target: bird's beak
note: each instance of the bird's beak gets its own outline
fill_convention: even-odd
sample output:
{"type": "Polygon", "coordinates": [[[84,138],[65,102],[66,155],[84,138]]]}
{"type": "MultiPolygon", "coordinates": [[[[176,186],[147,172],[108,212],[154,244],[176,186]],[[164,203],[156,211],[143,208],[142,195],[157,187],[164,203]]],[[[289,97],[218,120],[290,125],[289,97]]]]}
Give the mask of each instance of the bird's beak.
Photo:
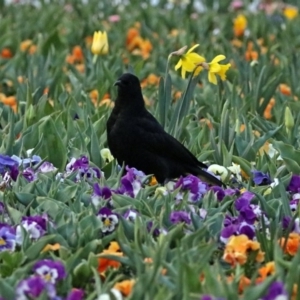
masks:
{"type": "Polygon", "coordinates": [[[114,86],[120,86],[122,84],[121,80],[117,80],[114,84],[114,86]]]}

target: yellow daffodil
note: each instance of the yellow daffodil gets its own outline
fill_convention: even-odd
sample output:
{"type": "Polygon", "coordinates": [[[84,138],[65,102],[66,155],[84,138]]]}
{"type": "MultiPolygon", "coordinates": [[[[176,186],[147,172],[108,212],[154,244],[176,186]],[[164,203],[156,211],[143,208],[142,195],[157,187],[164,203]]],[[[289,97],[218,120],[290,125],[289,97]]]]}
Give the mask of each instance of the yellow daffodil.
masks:
{"type": "Polygon", "coordinates": [[[296,7],[292,6],[286,6],[288,7],[284,8],[283,13],[286,18],[290,20],[295,19],[293,18],[297,17],[298,13],[298,9],[296,7]]]}
{"type": "MultiPolygon", "coordinates": [[[[193,72],[193,71],[196,67],[198,65],[204,62],[205,58],[196,53],[192,51],[200,45],[198,43],[188,50],[186,54],[183,54],[178,62],[175,67],[175,71],[181,68],[181,74],[182,78],[185,78],[186,74],[186,72],[193,72]]],[[[194,75],[198,75],[203,68],[200,65],[195,71],[194,75]]]]}
{"type": "Polygon", "coordinates": [[[218,55],[209,63],[208,64],[209,67],[208,72],[208,78],[211,83],[216,84],[217,84],[217,80],[216,75],[219,75],[222,81],[226,79],[226,73],[229,68],[230,68],[231,64],[221,65],[219,63],[220,61],[225,59],[226,57],[223,55],[218,55]]]}
{"type": "Polygon", "coordinates": [[[91,48],[92,53],[96,55],[104,55],[108,53],[109,46],[108,43],[107,34],[104,30],[103,34],[101,31],[95,31],[94,33],[93,40],[91,48]]]}

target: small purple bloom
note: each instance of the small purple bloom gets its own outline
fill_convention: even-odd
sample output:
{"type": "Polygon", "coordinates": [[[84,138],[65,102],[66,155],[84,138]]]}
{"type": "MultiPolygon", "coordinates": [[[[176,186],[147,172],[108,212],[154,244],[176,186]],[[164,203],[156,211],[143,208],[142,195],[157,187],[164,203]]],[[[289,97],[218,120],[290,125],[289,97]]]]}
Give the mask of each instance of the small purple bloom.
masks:
{"type": "Polygon", "coordinates": [[[99,178],[101,177],[101,173],[99,169],[98,168],[90,167],[88,158],[86,156],[82,156],[78,159],[72,158],[71,161],[67,164],[66,168],[67,174],[69,174],[76,171],[77,172],[76,180],[79,181],[84,178],[88,179],[99,178]]]}
{"type": "Polygon", "coordinates": [[[117,214],[113,213],[109,208],[104,207],[100,209],[97,215],[97,216],[102,222],[102,233],[110,233],[114,231],[119,222],[117,214]]]}
{"type": "Polygon", "coordinates": [[[1,216],[4,212],[5,214],[5,208],[4,203],[0,201],[0,214],[1,216]]]}
{"type": "Polygon", "coordinates": [[[256,185],[261,185],[259,186],[268,185],[272,182],[271,181],[269,174],[266,174],[260,171],[255,171],[257,170],[253,171],[252,172],[253,176],[253,180],[256,185]]]}
{"type": "Polygon", "coordinates": [[[4,224],[0,224],[0,252],[8,250],[9,251],[13,251],[15,250],[16,242],[16,234],[14,228],[13,228],[8,225],[4,224]]]}
{"type": "MultiPolygon", "coordinates": [[[[176,183],[174,187],[174,190],[180,187],[181,192],[188,191],[189,191],[189,201],[192,202],[196,202],[200,200],[203,196],[203,195],[207,193],[208,189],[208,185],[200,180],[199,178],[193,175],[189,175],[185,177],[181,176],[176,183]]],[[[177,200],[181,200],[183,197],[181,193],[180,193],[176,196],[177,200]]]]}
{"type": "Polygon", "coordinates": [[[202,295],[201,300],[226,300],[223,298],[216,297],[209,295],[202,295]]]}
{"type": "Polygon", "coordinates": [[[31,298],[29,299],[34,299],[38,297],[39,297],[45,290],[49,299],[55,299],[56,295],[56,291],[54,286],[50,283],[45,282],[42,277],[38,276],[32,276],[30,277],[19,282],[19,283],[16,288],[16,297],[15,299],[25,300],[31,298]]]}
{"type": "Polygon", "coordinates": [[[32,168],[26,168],[22,173],[22,174],[28,182],[31,182],[37,180],[37,175],[35,173],[32,168]]]}
{"type": "Polygon", "coordinates": [[[175,212],[171,212],[170,217],[170,221],[174,224],[180,223],[183,222],[187,224],[190,224],[191,222],[190,214],[188,212],[184,211],[173,211],[175,212]]]}
{"type": "Polygon", "coordinates": [[[161,234],[165,234],[163,235],[167,234],[167,231],[164,229],[160,229],[156,227],[153,227],[153,222],[151,221],[150,220],[147,224],[147,229],[149,233],[153,232],[152,233],[154,237],[158,237],[161,234]]]}
{"type": "Polygon", "coordinates": [[[1,155],[0,153],[0,173],[3,177],[8,170],[8,173],[13,180],[16,180],[19,172],[18,169],[18,162],[6,155],[1,155]]]}
{"type": "Polygon", "coordinates": [[[47,173],[52,171],[56,171],[58,169],[54,167],[52,163],[46,161],[42,163],[38,169],[39,172],[43,173],[47,173]]]}
{"type": "Polygon", "coordinates": [[[293,231],[295,228],[295,222],[293,222],[292,218],[288,216],[284,216],[282,220],[282,228],[284,229],[288,229],[290,226],[290,230],[293,231]]]}
{"type": "Polygon", "coordinates": [[[11,158],[17,162],[20,167],[22,164],[23,168],[27,168],[34,165],[38,164],[41,160],[41,157],[36,155],[34,155],[31,157],[26,158],[22,159],[15,155],[14,154],[11,158]]]}
{"type": "Polygon", "coordinates": [[[142,182],[146,176],[142,171],[138,171],[137,169],[126,166],[127,173],[121,179],[121,185],[116,192],[120,194],[127,195],[133,198],[137,195],[140,190],[142,186],[142,182]]]}
{"type": "Polygon", "coordinates": [[[123,216],[126,220],[133,221],[135,220],[138,215],[138,212],[136,210],[132,209],[128,209],[124,214],[123,216]]]}
{"type": "MultiPolygon", "coordinates": [[[[42,216],[36,216],[22,217],[21,224],[24,229],[28,232],[30,238],[36,240],[43,236],[46,232],[46,228],[48,219],[46,215],[42,216]]],[[[21,226],[19,224],[16,229],[16,235],[17,235],[16,239],[18,244],[22,244],[23,239],[22,234],[21,226]]]]}
{"type": "Polygon", "coordinates": [[[55,284],[60,280],[64,279],[66,277],[66,273],[64,265],[61,262],[48,259],[38,261],[33,267],[33,270],[36,274],[37,275],[41,276],[44,280],[53,284],[55,284]]]}
{"type": "Polygon", "coordinates": [[[284,300],[288,300],[289,298],[288,294],[284,287],[284,285],[283,283],[279,281],[276,281],[270,284],[267,294],[263,297],[260,299],[265,300],[284,300]]]}
{"type": "Polygon", "coordinates": [[[111,198],[112,194],[110,188],[106,187],[101,188],[99,184],[97,183],[96,182],[93,186],[93,193],[91,196],[91,200],[93,204],[93,205],[98,206],[100,203],[101,199],[103,199],[107,200],[111,198]]]}
{"type": "Polygon", "coordinates": [[[222,188],[218,186],[212,186],[210,189],[215,193],[218,201],[222,201],[225,196],[225,192],[224,192],[223,188],[222,188]]]}
{"type": "Polygon", "coordinates": [[[300,192],[300,176],[298,175],[292,175],[292,177],[289,184],[287,188],[287,190],[291,192],[296,193],[300,192]]]}
{"type": "Polygon", "coordinates": [[[297,210],[299,202],[299,199],[295,199],[297,200],[291,200],[289,204],[290,206],[291,211],[294,212],[297,210]]]}
{"type": "Polygon", "coordinates": [[[69,293],[66,299],[67,300],[82,300],[84,297],[84,291],[80,289],[73,288],[69,293]]]}

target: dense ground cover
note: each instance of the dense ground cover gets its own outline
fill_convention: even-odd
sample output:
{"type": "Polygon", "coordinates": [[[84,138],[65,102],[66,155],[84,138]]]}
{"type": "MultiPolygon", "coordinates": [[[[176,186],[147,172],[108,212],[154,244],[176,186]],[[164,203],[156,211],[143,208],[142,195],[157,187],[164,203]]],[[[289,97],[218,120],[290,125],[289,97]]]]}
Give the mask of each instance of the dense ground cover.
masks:
{"type": "Polygon", "coordinates": [[[72,1],[43,2],[5,4],[0,0],[0,121],[1,129],[0,174],[0,299],[9,299],[279,299],[300,299],[298,284],[300,277],[300,232],[298,203],[300,198],[299,112],[300,22],[297,8],[277,3],[266,4],[259,7],[238,1],[205,1],[186,4],[180,1],[159,1],[156,5],[146,2],[72,1]],[[180,178],[163,186],[138,170],[123,166],[128,172],[124,175],[107,148],[105,126],[117,92],[112,83],[125,71],[133,72],[140,78],[147,107],[157,118],[167,131],[177,138],[226,183],[224,188],[210,187],[194,176],[180,178]],[[106,32],[108,41],[101,34],[99,42],[105,46],[91,48],[95,31],[106,32]],[[194,59],[198,66],[192,78],[194,59]],[[198,44],[189,54],[188,49],[198,44]]]}

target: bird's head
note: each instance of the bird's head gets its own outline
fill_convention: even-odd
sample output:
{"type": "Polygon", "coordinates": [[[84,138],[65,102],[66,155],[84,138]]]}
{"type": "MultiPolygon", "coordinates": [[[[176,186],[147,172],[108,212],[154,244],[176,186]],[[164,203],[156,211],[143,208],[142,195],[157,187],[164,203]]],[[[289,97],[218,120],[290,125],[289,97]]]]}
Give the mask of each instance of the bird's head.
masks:
{"type": "Polygon", "coordinates": [[[118,87],[118,96],[116,102],[121,105],[135,105],[140,104],[144,105],[144,102],[141,90],[141,88],[139,80],[136,76],[130,73],[125,73],[113,84],[118,87]]]}

